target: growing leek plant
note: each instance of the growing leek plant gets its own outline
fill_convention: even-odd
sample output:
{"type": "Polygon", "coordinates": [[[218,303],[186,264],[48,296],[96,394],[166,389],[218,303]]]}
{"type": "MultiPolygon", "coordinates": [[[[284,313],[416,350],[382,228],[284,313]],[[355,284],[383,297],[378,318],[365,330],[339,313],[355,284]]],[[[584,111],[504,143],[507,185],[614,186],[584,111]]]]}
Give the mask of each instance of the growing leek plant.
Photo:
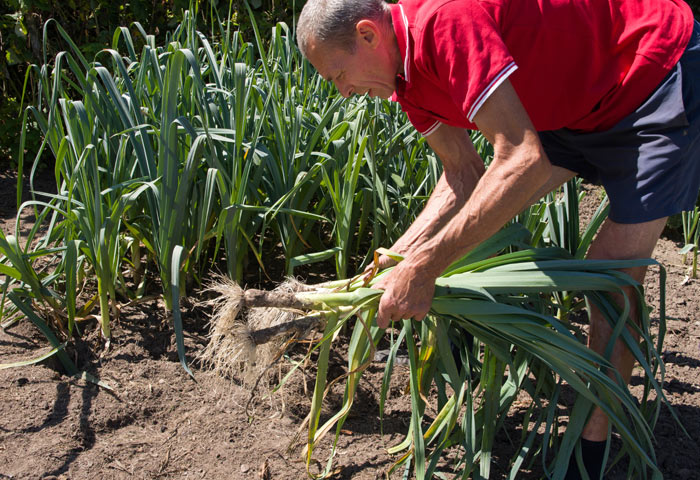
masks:
{"type": "MultiPolygon", "coordinates": [[[[255,39],[249,43],[227,23],[218,24],[211,36],[197,30],[195,7],[161,45],[138,24],[117,29],[109,46],[89,60],[56,22],[47,22],[43,34],[62,37],[67,49],[29,70],[26,85],[37,87],[36,103],[25,108],[23,142],[29,129],[39,129],[43,139],[36,159],[20,159],[20,179],[26,172],[32,185],[45,155],[52,157],[56,194],[31,189],[31,200],[22,203],[21,181],[18,190],[18,212],[34,211],[34,225],[27,235],[13,234],[0,233],[1,319],[3,326],[28,318],[46,335],[52,349],[30,361],[37,362],[55,354],[70,374],[78,371],[64,347],[87,328],[99,328],[107,344],[119,305],[158,291],[173,319],[180,358],[186,369],[179,300],[216,267],[237,283],[253,270],[267,276],[271,255],[282,252],[285,272],[320,261],[332,261],[345,291],[322,292],[310,309],[316,327],[323,330],[313,402],[308,421],[307,463],[311,466],[318,443],[332,429],[337,437],[352,405],[358,382],[384,332],[372,323],[379,291],[344,278],[368,262],[376,248],[393,244],[413,221],[441,174],[438,160],[400,112],[398,105],[366,97],[344,100],[298,53],[289,26],[280,23],[264,36],[254,25],[255,39]],[[344,324],[351,331],[343,407],[323,424],[319,413],[327,387],[328,352],[344,324]]],[[[631,281],[615,269],[645,263],[581,261],[594,231],[578,232],[578,184],[568,184],[563,200],[551,195],[525,212],[512,224],[450,268],[439,280],[431,313],[425,321],[399,323],[381,392],[383,406],[398,345],[408,347],[413,411],[407,440],[391,449],[400,465],[410,465],[417,478],[440,477],[442,451],[459,449],[458,462],[450,467],[465,479],[474,472],[489,477],[493,440],[519,390],[531,398],[518,453],[511,461],[512,478],[526,462],[541,461],[547,474],[559,479],[582,425],[573,423],[561,437],[555,407],[565,387],[580,393],[573,409],[581,419],[594,403],[608,412],[630,458],[631,474],[657,478],[650,432],[663,394],[658,388],[664,372],[657,354],[664,336],[663,310],[657,341],[651,337],[646,307],[639,327],[625,320],[629,305],[618,313],[607,297],[631,281]],[[582,293],[614,321],[617,336],[629,344],[645,372],[645,395],[639,409],[623,383],[604,375],[608,361],[584,348],[570,332],[567,313],[584,307],[582,293]],[[439,416],[426,425],[425,398],[430,385],[437,385],[439,416]],[[641,347],[634,343],[625,325],[642,333],[641,347]],[[460,363],[450,354],[449,339],[461,348],[460,363]],[[459,342],[465,332],[477,339],[469,345],[459,342]],[[646,399],[655,390],[657,400],[646,399]]],[[[472,135],[486,165],[493,151],[482,136],[472,135]]]]}
{"type": "MultiPolygon", "coordinates": [[[[661,312],[658,338],[653,337],[641,287],[617,269],[654,264],[652,260],[616,261],[593,261],[577,259],[561,247],[531,248],[498,255],[505,244],[519,245],[525,228],[514,224],[454,264],[438,280],[430,314],[422,322],[404,321],[393,326],[397,330],[386,365],[380,403],[384,407],[398,347],[404,345],[408,352],[410,374],[408,379],[413,413],[405,440],[388,450],[397,456],[393,469],[408,465],[416,478],[491,478],[494,440],[516,399],[527,398],[521,435],[510,438],[517,448],[509,464],[509,478],[517,478],[519,470],[539,462],[547,478],[563,479],[589,412],[595,405],[606,412],[623,445],[614,460],[629,457],[629,478],[662,478],[655,461],[652,430],[663,398],[663,366],[659,356],[666,320],[661,312]],[[619,375],[613,375],[608,359],[589,350],[555,314],[565,308],[554,293],[576,291],[605,313],[614,329],[610,345],[620,338],[634,354],[644,373],[645,390],[639,405],[619,375]],[[561,435],[560,401],[566,388],[577,392],[565,433],[561,435]],[[634,285],[637,298],[626,298],[622,310],[611,301],[611,293],[624,295],[623,286],[634,285]],[[431,386],[438,387],[432,421],[425,416],[431,386]],[[638,302],[642,317],[638,325],[628,317],[631,302],[638,302]],[[451,463],[441,458],[444,453],[457,450],[451,463]],[[639,345],[629,331],[637,331],[643,340],[639,345]]],[[[214,318],[213,341],[204,356],[218,370],[232,372],[232,361],[249,367],[256,344],[269,341],[270,330],[303,332],[313,325],[323,331],[315,345],[318,352],[316,382],[307,422],[308,434],[304,454],[311,477],[322,478],[332,473],[335,447],[353,403],[358,383],[384,333],[373,321],[381,291],[370,288],[383,272],[365,286],[362,278],[300,288],[297,294],[249,291],[233,293],[223,302],[214,318]],[[293,321],[262,325],[234,319],[242,309],[251,308],[256,312],[263,306],[306,311],[305,316],[293,321]],[[352,328],[348,344],[347,373],[336,379],[328,379],[329,352],[344,324],[352,328]],[[329,386],[340,381],[346,386],[342,406],[323,423],[320,414],[329,386]],[[323,438],[332,431],[331,454],[325,463],[313,455],[323,438]]]]}
{"type": "Polygon", "coordinates": [[[700,229],[698,226],[700,219],[700,207],[696,206],[693,211],[685,211],[681,213],[684,241],[684,246],[680,252],[683,256],[683,263],[687,263],[688,255],[690,253],[692,254],[690,272],[690,277],[697,278],[697,264],[698,250],[700,243],[700,229]]]}
{"type": "Polygon", "coordinates": [[[66,50],[30,69],[26,85],[37,85],[37,102],[24,110],[24,130],[39,129],[44,139],[36,159],[20,158],[20,177],[27,171],[31,185],[46,156],[53,158],[57,194],[31,190],[32,200],[21,204],[21,184],[18,188],[18,211],[35,213],[35,226],[28,237],[12,236],[0,245],[0,264],[7,273],[3,285],[2,323],[22,318],[27,307],[40,317],[55,317],[46,323],[60,341],[80,334],[87,323],[97,318],[106,344],[120,303],[136,302],[159,287],[167,310],[173,315],[180,357],[184,361],[179,299],[215,266],[237,282],[254,270],[268,276],[269,257],[281,247],[285,270],[323,260],[334,260],[339,278],[359,267],[366,252],[395,240],[407,228],[437,180],[439,168],[422,140],[414,144],[396,104],[364,98],[345,100],[315,72],[293,44],[293,32],[284,24],[276,25],[265,40],[255,26],[255,42],[246,42],[229,24],[220,23],[211,38],[196,29],[196,4],[161,46],[138,24],[115,30],[111,44],[90,60],[54,20],[44,25],[44,38],[54,34],[65,42],[66,50]],[[38,263],[54,266],[47,274],[38,263]],[[371,247],[363,243],[371,231],[371,247]],[[159,286],[146,283],[156,277],[159,286]]]}

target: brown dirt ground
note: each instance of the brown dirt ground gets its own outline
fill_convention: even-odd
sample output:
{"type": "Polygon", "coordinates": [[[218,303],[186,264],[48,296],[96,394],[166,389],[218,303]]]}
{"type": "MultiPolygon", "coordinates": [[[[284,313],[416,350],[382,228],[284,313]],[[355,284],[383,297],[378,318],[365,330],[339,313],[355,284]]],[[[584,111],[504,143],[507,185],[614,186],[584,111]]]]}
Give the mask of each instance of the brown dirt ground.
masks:
{"type": "MultiPolygon", "coordinates": [[[[80,367],[112,386],[113,392],[57,373],[51,364],[0,370],[0,479],[306,479],[305,465],[287,449],[309,407],[313,379],[312,372],[298,374],[282,396],[256,402],[253,418],[245,414],[249,390],[200,369],[194,361],[195,381],[188,377],[177,361],[172,324],[157,299],[124,308],[114,325],[111,349],[93,354],[99,338],[95,323],[83,325],[87,334],[74,351],[80,367]]],[[[700,479],[700,373],[700,327],[699,304],[700,280],[684,281],[687,268],[681,264],[678,241],[664,236],[654,255],[668,271],[667,292],[668,333],[663,353],[667,371],[664,389],[692,439],[686,437],[664,408],[655,430],[658,462],[666,479],[700,479]]],[[[399,366],[380,435],[378,401],[383,365],[374,363],[362,379],[354,408],[340,438],[335,463],[339,469],[333,478],[366,480],[382,478],[396,459],[386,453],[386,447],[402,441],[410,419],[409,399],[403,393],[403,382],[408,382],[405,367],[399,366]]],[[[31,357],[47,346],[41,335],[25,322],[0,333],[0,364],[31,357]]],[[[206,343],[206,310],[190,305],[185,309],[186,342],[191,361],[206,343]]],[[[0,221],[6,232],[14,227],[14,176],[3,173],[0,177],[0,221]]],[[[508,439],[498,438],[492,478],[504,478],[508,455],[508,439]]],[[[658,313],[658,269],[653,269],[646,283],[648,300],[658,313]]],[[[598,199],[599,190],[591,189],[582,210],[589,213],[598,199]]],[[[342,352],[334,353],[333,368],[342,371],[342,352]]],[[[640,392],[641,377],[635,376],[632,382],[635,393],[640,392]]],[[[518,478],[538,478],[541,472],[525,472],[518,478]]],[[[622,478],[619,467],[608,478],[622,478]]],[[[337,405],[340,397],[333,395],[330,402],[337,405]]],[[[400,471],[390,478],[401,478],[400,471]]]]}

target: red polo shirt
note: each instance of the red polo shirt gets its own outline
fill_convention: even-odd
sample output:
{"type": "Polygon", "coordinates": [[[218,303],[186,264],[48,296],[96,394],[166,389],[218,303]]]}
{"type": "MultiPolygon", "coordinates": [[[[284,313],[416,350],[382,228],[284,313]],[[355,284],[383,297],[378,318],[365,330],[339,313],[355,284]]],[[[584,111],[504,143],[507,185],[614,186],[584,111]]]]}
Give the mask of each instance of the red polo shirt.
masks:
{"type": "Polygon", "coordinates": [[[510,80],[537,130],[552,130],[566,127],[574,130],[593,131],[610,128],[642,103],[680,58],[692,34],[693,14],[684,0],[402,0],[391,7],[394,30],[404,62],[404,74],[397,79],[397,89],[392,99],[399,102],[416,129],[426,136],[442,123],[476,130],[473,118],[486,99],[506,78],[510,80]]]}

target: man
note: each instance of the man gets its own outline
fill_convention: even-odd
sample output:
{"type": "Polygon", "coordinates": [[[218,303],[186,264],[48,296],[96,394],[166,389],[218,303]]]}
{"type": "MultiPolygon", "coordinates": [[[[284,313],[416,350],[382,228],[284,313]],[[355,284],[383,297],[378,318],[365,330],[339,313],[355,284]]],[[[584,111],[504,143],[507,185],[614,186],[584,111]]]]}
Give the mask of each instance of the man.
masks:
{"type": "MultiPolygon", "coordinates": [[[[367,94],[396,100],[444,164],[444,173],[420,216],[391,249],[406,257],[377,287],[384,289],[376,322],[382,327],[402,318],[423,319],[430,307],[436,278],[453,261],[490,236],[524,208],[577,174],[602,183],[611,201],[610,213],[587,254],[590,259],[629,259],[650,257],[668,216],[694,206],[700,182],[700,28],[683,0],[403,0],[391,7],[380,0],[309,0],[299,18],[297,32],[298,46],[323,77],[333,82],[344,96],[367,94]],[[495,157],[487,172],[471,143],[466,129],[479,129],[494,145],[495,157]]],[[[599,478],[608,422],[601,410],[594,410],[582,434],[585,467],[592,478],[599,478]]],[[[602,353],[612,331],[599,311],[591,311],[589,346],[602,353]]],[[[635,360],[627,349],[617,344],[610,360],[628,381],[635,360]]],[[[642,283],[646,270],[640,267],[626,272],[642,283]]],[[[567,478],[581,478],[574,460],[567,478]]]]}

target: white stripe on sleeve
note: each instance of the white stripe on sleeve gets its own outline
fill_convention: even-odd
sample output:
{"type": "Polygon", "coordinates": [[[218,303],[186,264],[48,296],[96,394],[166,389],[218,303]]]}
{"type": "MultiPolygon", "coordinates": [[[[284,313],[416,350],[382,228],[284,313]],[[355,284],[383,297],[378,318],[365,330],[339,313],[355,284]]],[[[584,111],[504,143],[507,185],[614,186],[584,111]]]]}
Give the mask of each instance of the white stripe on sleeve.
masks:
{"type": "Polygon", "coordinates": [[[405,28],[406,50],[404,58],[404,74],[406,82],[410,84],[410,62],[409,64],[410,52],[409,27],[407,18],[404,11],[403,6],[399,4],[400,11],[405,28]]]}
{"type": "Polygon", "coordinates": [[[468,120],[472,123],[474,117],[483,104],[487,99],[500,85],[512,73],[518,68],[514,61],[512,62],[504,68],[491,82],[477,98],[474,104],[470,109],[467,115],[468,120]]]}
{"type": "Polygon", "coordinates": [[[425,131],[421,133],[423,137],[426,137],[431,134],[435,132],[442,124],[441,122],[437,121],[425,131]]]}

